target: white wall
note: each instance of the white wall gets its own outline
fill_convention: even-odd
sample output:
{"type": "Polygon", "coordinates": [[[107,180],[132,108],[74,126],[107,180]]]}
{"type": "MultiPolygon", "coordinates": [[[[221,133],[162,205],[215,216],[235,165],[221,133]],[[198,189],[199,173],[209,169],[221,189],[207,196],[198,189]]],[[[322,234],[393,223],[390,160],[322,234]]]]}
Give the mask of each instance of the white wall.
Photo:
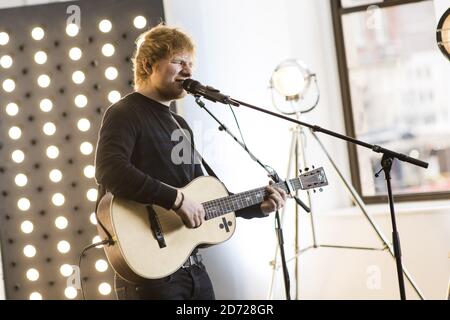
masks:
{"type": "MultiPolygon", "coordinates": [[[[178,26],[192,35],[198,44],[197,68],[193,78],[215,87],[237,99],[274,110],[267,87],[272,71],[278,63],[287,58],[301,58],[317,73],[322,94],[319,106],[302,120],[340,132],[344,130],[329,0],[244,0],[198,0],[194,1],[164,0],[168,24],[178,26]]],[[[387,252],[350,251],[333,249],[318,249],[301,255],[300,276],[300,298],[308,299],[383,298],[397,298],[394,261],[387,252]],[[381,288],[371,289],[366,285],[372,275],[365,273],[373,267],[380,268],[382,283],[381,288]]],[[[235,236],[228,242],[204,251],[218,298],[235,299],[266,299],[272,274],[269,262],[273,260],[276,245],[273,218],[247,221],[240,219],[235,236]]],[[[427,297],[442,298],[449,274],[448,251],[450,241],[447,209],[431,214],[424,209],[422,213],[399,215],[398,222],[406,261],[427,297]],[[420,243],[420,248],[411,245],[420,243]]],[[[203,154],[231,191],[236,192],[259,186],[267,182],[265,174],[226,134],[218,132],[215,124],[204,111],[199,109],[191,98],[187,98],[180,104],[184,115],[193,127],[197,143],[203,144],[203,154]]],[[[380,245],[374,232],[358,212],[347,216],[336,209],[348,207],[350,200],[320,150],[309,137],[307,155],[316,166],[322,165],[326,168],[330,183],[323,193],[314,196],[313,205],[317,222],[317,232],[320,243],[342,243],[343,237],[352,245],[380,245]]],[[[290,124],[243,107],[235,109],[249,148],[264,162],[271,165],[284,177],[286,173],[289,149],[289,132],[290,124]]],[[[345,175],[349,176],[346,145],[338,140],[319,135],[345,175]]],[[[284,228],[287,256],[293,257],[295,216],[291,202],[286,211],[284,228]]],[[[237,133],[228,107],[219,104],[207,103],[211,110],[223,120],[237,133]]],[[[304,246],[312,241],[308,216],[301,213],[300,243],[304,246]]],[[[377,218],[377,223],[383,224],[384,233],[390,240],[390,230],[386,205],[377,218]]],[[[284,299],[281,274],[278,271],[274,298],[284,299]]],[[[408,298],[416,297],[408,287],[408,298]]],[[[290,268],[292,279],[294,274],[291,261],[290,268]]],[[[295,288],[295,278],[291,287],[295,288]]]]}

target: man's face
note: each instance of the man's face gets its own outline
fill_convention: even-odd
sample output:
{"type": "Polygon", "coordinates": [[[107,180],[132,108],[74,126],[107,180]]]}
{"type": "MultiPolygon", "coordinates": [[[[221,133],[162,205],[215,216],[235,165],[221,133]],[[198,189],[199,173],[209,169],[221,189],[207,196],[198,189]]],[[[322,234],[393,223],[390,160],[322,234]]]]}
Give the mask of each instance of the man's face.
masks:
{"type": "Polygon", "coordinates": [[[151,85],[161,98],[165,100],[172,100],[179,99],[185,96],[186,92],[182,87],[182,80],[192,77],[193,59],[193,54],[186,52],[180,52],[167,59],[162,59],[152,66],[151,81],[150,80],[151,85]]]}

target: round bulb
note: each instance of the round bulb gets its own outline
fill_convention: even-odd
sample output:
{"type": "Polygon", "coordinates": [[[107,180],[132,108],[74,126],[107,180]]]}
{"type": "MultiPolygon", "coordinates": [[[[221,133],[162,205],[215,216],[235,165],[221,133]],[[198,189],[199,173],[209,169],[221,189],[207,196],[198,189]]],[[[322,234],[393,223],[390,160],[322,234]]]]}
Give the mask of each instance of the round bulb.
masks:
{"type": "Polygon", "coordinates": [[[37,80],[38,85],[43,88],[47,88],[50,85],[51,81],[50,77],[48,75],[44,74],[42,75],[40,75],[37,80]]]}
{"type": "Polygon", "coordinates": [[[6,113],[10,116],[14,116],[18,114],[19,110],[19,108],[17,104],[15,103],[9,103],[6,107],[6,113]]]}
{"type": "Polygon", "coordinates": [[[9,55],[5,55],[0,58],[0,65],[5,69],[7,69],[11,67],[13,63],[13,59],[9,55]]]}
{"type": "Polygon", "coordinates": [[[30,300],[42,300],[42,295],[38,292],[32,292],[29,297],[30,300]]]}
{"type": "Polygon", "coordinates": [[[80,146],[80,150],[82,154],[87,155],[91,154],[93,151],[93,147],[91,143],[87,142],[83,142],[80,146]]]}
{"type": "Polygon", "coordinates": [[[108,269],[108,265],[106,261],[104,259],[100,259],[96,261],[95,266],[96,270],[100,272],[104,272],[108,269]]]}
{"type": "MultiPolygon", "coordinates": [[[[99,237],[101,236],[96,235],[98,236],[95,236],[92,240],[92,244],[98,243],[102,241],[103,240],[99,237]]],[[[96,248],[103,248],[103,245],[97,245],[96,248]]]]}
{"type": "Polygon", "coordinates": [[[142,29],[147,25],[147,21],[145,17],[141,16],[136,16],[133,21],[134,26],[138,29],[142,29]]]}
{"type": "Polygon", "coordinates": [[[76,24],[72,23],[66,26],[66,33],[71,37],[75,37],[79,32],[79,28],[76,24]]]}
{"type": "Polygon", "coordinates": [[[43,51],[37,51],[34,57],[36,63],[38,64],[42,64],[46,63],[47,59],[47,54],[43,51]]]}
{"type": "Polygon", "coordinates": [[[55,219],[55,225],[58,229],[62,230],[67,228],[68,224],[68,221],[66,217],[60,216],[55,219]]]}
{"type": "Polygon", "coordinates": [[[117,78],[118,74],[118,72],[116,68],[114,67],[108,67],[105,71],[105,77],[109,80],[115,80],[117,78]]]}
{"type": "Polygon", "coordinates": [[[11,157],[14,162],[18,163],[22,163],[24,161],[25,155],[22,150],[16,150],[12,153],[11,157]]]}
{"type": "Polygon", "coordinates": [[[31,34],[33,39],[38,41],[43,39],[45,35],[45,34],[44,30],[40,27],[35,27],[34,29],[33,27],[31,34]]]}
{"type": "Polygon", "coordinates": [[[78,47],[74,47],[69,50],[69,55],[70,59],[75,61],[79,60],[82,56],[82,51],[78,47]]]}
{"type": "Polygon", "coordinates": [[[25,174],[19,173],[21,174],[17,174],[15,178],[15,184],[20,187],[22,187],[26,185],[28,181],[27,176],[25,174]]]}
{"type": "Polygon", "coordinates": [[[76,297],[78,293],[77,289],[76,289],[72,286],[70,286],[66,288],[64,292],[65,296],[69,299],[73,299],[76,298],[76,297]]]}
{"type": "Polygon", "coordinates": [[[100,294],[105,295],[109,295],[111,292],[111,287],[108,283],[104,282],[100,284],[98,288],[100,294]]]}
{"type": "Polygon", "coordinates": [[[69,252],[70,250],[70,243],[64,240],[60,241],[59,241],[57,245],[57,248],[59,252],[64,254],[69,252]]]}
{"type": "Polygon", "coordinates": [[[85,176],[88,178],[94,178],[95,174],[95,167],[93,165],[89,165],[85,167],[83,171],[85,176]]]}
{"type": "Polygon", "coordinates": [[[27,220],[23,222],[22,221],[21,228],[22,232],[26,234],[29,234],[33,231],[34,227],[33,223],[27,220]]]}
{"type": "Polygon", "coordinates": [[[3,85],[3,90],[7,92],[11,92],[14,91],[15,87],[15,81],[11,79],[5,79],[3,82],[2,87],[3,85]]]}
{"type": "Polygon", "coordinates": [[[97,200],[98,193],[97,189],[93,188],[92,188],[88,190],[86,194],[88,200],[92,202],[96,202],[97,200]]]}
{"type": "Polygon", "coordinates": [[[44,112],[48,112],[52,110],[53,106],[53,104],[51,100],[49,99],[44,99],[40,101],[40,109],[44,112]]]}
{"type": "Polygon", "coordinates": [[[18,208],[22,211],[26,211],[29,210],[30,206],[31,206],[30,202],[26,197],[25,199],[24,197],[19,199],[17,204],[18,208]]]}
{"type": "Polygon", "coordinates": [[[49,122],[46,122],[43,127],[43,132],[47,135],[49,136],[53,135],[56,131],[56,127],[53,123],[49,122]]]}
{"type": "Polygon", "coordinates": [[[85,80],[85,74],[81,71],[75,71],[72,75],[72,79],[75,84],[80,84],[84,82],[85,80]]]}
{"type": "Polygon", "coordinates": [[[23,252],[26,257],[31,258],[35,256],[37,251],[36,252],[36,248],[32,245],[26,245],[23,250],[23,252]]]}
{"type": "Polygon", "coordinates": [[[22,133],[21,129],[19,127],[13,126],[15,127],[11,127],[8,133],[9,133],[10,138],[14,140],[18,140],[21,137],[22,133]]]}
{"type": "Polygon", "coordinates": [[[274,88],[282,95],[286,97],[291,97],[302,94],[303,89],[304,90],[306,82],[302,72],[296,65],[287,65],[279,68],[273,75],[272,80],[274,88]]]}
{"type": "Polygon", "coordinates": [[[95,212],[93,212],[92,214],[91,212],[90,219],[91,224],[96,225],[97,225],[97,221],[95,212]]]}
{"type": "Polygon", "coordinates": [[[70,276],[73,272],[73,267],[71,265],[67,264],[63,264],[62,266],[61,264],[60,270],[61,276],[62,274],[65,278],[66,277],[70,276]]]}
{"type": "Polygon", "coordinates": [[[61,181],[62,177],[62,175],[61,171],[57,169],[50,170],[49,177],[51,181],[56,183],[61,181]]]}
{"type": "Polygon", "coordinates": [[[79,130],[85,132],[89,130],[90,128],[90,121],[87,119],[83,118],[78,121],[77,126],[79,130]]]}
{"type": "Polygon", "coordinates": [[[112,24],[109,20],[105,19],[101,21],[100,20],[99,27],[100,31],[104,33],[106,33],[110,32],[112,28],[112,24]]]}
{"type": "Polygon", "coordinates": [[[49,146],[46,151],[48,158],[52,159],[56,159],[59,155],[59,149],[55,146],[49,146]]]}
{"type": "Polygon", "coordinates": [[[29,269],[26,273],[26,277],[27,275],[28,280],[33,281],[37,281],[39,278],[39,274],[38,270],[37,270],[33,268],[29,269]]]}
{"type": "Polygon", "coordinates": [[[88,101],[86,96],[79,94],[81,95],[77,95],[74,100],[75,105],[79,108],[83,108],[87,105],[88,101]]]}
{"type": "Polygon", "coordinates": [[[113,45],[109,43],[108,43],[102,46],[102,54],[107,57],[111,57],[115,52],[115,49],[113,45]]]}
{"type": "Polygon", "coordinates": [[[108,100],[112,103],[116,103],[117,102],[121,99],[121,95],[119,91],[114,90],[110,92],[109,92],[108,96],[108,100]]]}
{"type": "Polygon", "coordinates": [[[9,37],[8,33],[4,32],[0,32],[0,45],[6,45],[9,41],[9,37]]]}
{"type": "Polygon", "coordinates": [[[55,193],[52,197],[52,203],[56,206],[62,206],[64,204],[65,200],[65,198],[63,194],[59,193],[55,193]]]}

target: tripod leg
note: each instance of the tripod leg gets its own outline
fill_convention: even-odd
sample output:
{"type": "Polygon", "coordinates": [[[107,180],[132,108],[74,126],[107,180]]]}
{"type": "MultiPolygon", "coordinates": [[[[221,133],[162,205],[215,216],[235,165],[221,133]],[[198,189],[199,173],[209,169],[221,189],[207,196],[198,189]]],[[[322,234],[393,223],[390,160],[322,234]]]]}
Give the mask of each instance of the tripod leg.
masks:
{"type": "MultiPolygon", "coordinates": [[[[346,179],[341,172],[320,140],[315,133],[310,128],[310,133],[315,139],[318,143],[324,153],[348,191],[353,199],[354,203],[360,208],[363,214],[369,222],[372,227],[375,231],[381,241],[383,242],[384,246],[388,248],[391,255],[395,260],[395,253],[393,247],[389,243],[388,239],[383,234],[379,227],[378,227],[369,214],[362,199],[350,183],[346,179]]],[[[423,300],[424,296],[413,279],[408,270],[404,267],[401,268],[403,272],[419,297],[423,300]]]]}

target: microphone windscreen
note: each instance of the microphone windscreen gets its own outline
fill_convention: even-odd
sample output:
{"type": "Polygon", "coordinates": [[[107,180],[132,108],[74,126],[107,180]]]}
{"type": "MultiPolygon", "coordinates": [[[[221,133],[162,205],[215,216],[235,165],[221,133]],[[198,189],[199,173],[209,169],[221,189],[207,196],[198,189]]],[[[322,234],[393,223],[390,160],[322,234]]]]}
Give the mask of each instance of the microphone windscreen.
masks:
{"type": "Polygon", "coordinates": [[[199,83],[198,81],[191,79],[185,79],[182,84],[182,86],[185,90],[189,92],[193,92],[193,91],[199,83]]]}

